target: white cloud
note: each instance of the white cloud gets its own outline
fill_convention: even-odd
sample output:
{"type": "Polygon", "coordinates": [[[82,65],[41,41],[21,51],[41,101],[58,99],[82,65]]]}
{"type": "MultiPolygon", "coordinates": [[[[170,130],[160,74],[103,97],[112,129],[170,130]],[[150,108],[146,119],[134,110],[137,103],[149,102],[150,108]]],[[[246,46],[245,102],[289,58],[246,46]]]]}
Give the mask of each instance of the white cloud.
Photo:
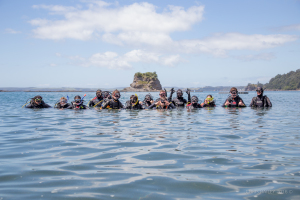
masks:
{"type": "Polygon", "coordinates": [[[298,38],[297,36],[283,35],[277,34],[279,35],[248,35],[237,33],[228,33],[226,34],[220,34],[205,38],[201,40],[186,40],[180,41],[175,44],[179,50],[185,53],[203,52],[221,56],[226,54],[227,50],[258,50],[276,47],[285,44],[285,43],[297,40],[298,38]]]}
{"type": "Polygon", "coordinates": [[[108,8],[106,3],[102,1],[93,1],[87,10],[72,7],[37,5],[33,6],[33,8],[46,9],[52,12],[51,14],[63,15],[65,19],[61,20],[34,19],[29,22],[34,26],[38,26],[33,32],[35,37],[43,39],[52,39],[57,40],[69,38],[84,40],[90,39],[97,33],[103,33],[107,38],[107,34],[120,32],[119,37],[123,38],[134,37],[138,34],[141,38],[153,34],[160,35],[163,37],[168,37],[169,32],[180,31],[185,31],[190,29],[193,24],[202,20],[204,8],[203,6],[193,6],[186,10],[184,8],[175,6],[169,6],[164,12],[160,13],[156,12],[156,7],[153,5],[145,2],[143,3],[135,3],[131,5],[120,7],[108,8]]]}
{"type": "MultiPolygon", "coordinates": [[[[72,38],[70,39],[87,40],[100,37],[103,41],[117,45],[146,49],[156,52],[176,54],[185,53],[185,54],[204,53],[208,53],[217,56],[226,56],[229,50],[258,50],[276,47],[297,40],[299,36],[276,34],[278,35],[263,35],[259,34],[249,35],[238,33],[223,33],[200,39],[173,40],[170,34],[177,31],[189,31],[193,25],[203,20],[204,6],[193,6],[186,9],[176,6],[169,6],[162,12],[157,12],[157,8],[153,4],[147,3],[134,3],[130,5],[122,6],[114,5],[101,1],[92,1],[85,1],[89,6],[85,9],[78,7],[68,7],[53,5],[35,5],[34,8],[39,9],[47,9],[53,14],[62,15],[62,19],[58,20],[38,19],[34,19],[29,22],[34,26],[38,26],[33,31],[34,37],[44,39],[49,39],[58,40],[72,38]]],[[[171,66],[171,63],[176,63],[176,55],[165,60],[164,64],[171,66]]],[[[126,66],[126,62],[122,64],[115,63],[106,65],[117,66],[119,65],[126,66]]],[[[103,60],[107,55],[101,55],[103,60]]]]}
{"type": "Polygon", "coordinates": [[[14,34],[22,33],[20,31],[16,31],[10,28],[6,28],[8,29],[5,29],[5,33],[14,34]]]}
{"type": "Polygon", "coordinates": [[[79,56],[73,56],[68,58],[70,59],[79,61],[80,65],[86,67],[92,66],[109,68],[110,69],[128,69],[132,68],[132,64],[140,62],[145,63],[154,63],[172,67],[178,64],[179,63],[185,61],[178,55],[163,56],[161,55],[156,53],[148,52],[141,50],[133,50],[129,52],[128,52],[123,55],[118,55],[117,53],[113,52],[97,53],[86,59],[79,56]]]}
{"type": "Polygon", "coordinates": [[[56,64],[52,63],[51,62],[50,66],[53,67],[58,66],[56,64]]]}

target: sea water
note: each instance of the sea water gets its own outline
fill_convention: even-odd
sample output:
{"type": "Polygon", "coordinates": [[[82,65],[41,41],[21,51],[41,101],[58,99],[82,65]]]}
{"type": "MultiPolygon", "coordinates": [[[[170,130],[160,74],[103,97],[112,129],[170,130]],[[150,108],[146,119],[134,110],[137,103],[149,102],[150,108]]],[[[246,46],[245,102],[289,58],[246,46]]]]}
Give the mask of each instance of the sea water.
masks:
{"type": "MultiPolygon", "coordinates": [[[[217,108],[204,108],[196,110],[143,110],[139,111],[121,110],[107,110],[91,109],[87,110],[29,109],[21,108],[27,99],[36,95],[41,95],[44,101],[52,106],[62,96],[69,96],[72,100],[76,94],[83,96],[86,93],[50,93],[2,92],[0,110],[0,199],[159,199],[300,199],[300,105],[300,92],[265,92],[272,102],[274,107],[267,109],[253,109],[249,108],[227,109],[220,107],[228,95],[215,92],[192,93],[202,100],[210,93],[215,97],[217,108]]],[[[248,106],[255,93],[255,91],[241,96],[248,106]]],[[[133,93],[121,93],[121,100],[124,104],[133,93]]],[[[96,93],[87,93],[86,104],[96,93]]],[[[142,100],[146,93],[137,93],[142,100]]],[[[158,93],[152,93],[154,99],[158,98],[158,93]]]]}

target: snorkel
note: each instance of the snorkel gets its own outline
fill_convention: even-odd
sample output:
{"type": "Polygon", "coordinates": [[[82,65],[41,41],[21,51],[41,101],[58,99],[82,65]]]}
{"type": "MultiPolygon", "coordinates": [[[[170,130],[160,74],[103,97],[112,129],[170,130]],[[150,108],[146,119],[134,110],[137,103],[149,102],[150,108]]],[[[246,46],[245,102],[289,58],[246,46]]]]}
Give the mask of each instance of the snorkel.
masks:
{"type": "Polygon", "coordinates": [[[213,103],[214,99],[213,97],[208,97],[205,99],[207,104],[213,103]]]}

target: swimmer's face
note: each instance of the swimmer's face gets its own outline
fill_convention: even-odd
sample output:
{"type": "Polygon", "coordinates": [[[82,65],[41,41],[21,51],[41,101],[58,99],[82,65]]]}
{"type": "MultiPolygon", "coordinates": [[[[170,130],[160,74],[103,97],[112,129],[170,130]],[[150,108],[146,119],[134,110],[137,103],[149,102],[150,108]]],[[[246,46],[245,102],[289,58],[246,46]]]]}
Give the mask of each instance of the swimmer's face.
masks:
{"type": "Polygon", "coordinates": [[[40,105],[42,103],[42,99],[37,99],[39,98],[35,99],[35,103],[38,105],[40,105]]]}
{"type": "Polygon", "coordinates": [[[261,95],[263,93],[259,90],[257,90],[257,95],[261,95]]]}
{"type": "Polygon", "coordinates": [[[65,100],[61,100],[60,103],[61,106],[63,106],[67,104],[67,101],[65,100]]]}
{"type": "Polygon", "coordinates": [[[99,99],[102,95],[102,93],[101,92],[97,92],[96,95],[99,99]]]}
{"type": "Polygon", "coordinates": [[[234,99],[237,95],[237,92],[238,91],[234,90],[232,92],[231,90],[231,95],[234,99]]]}

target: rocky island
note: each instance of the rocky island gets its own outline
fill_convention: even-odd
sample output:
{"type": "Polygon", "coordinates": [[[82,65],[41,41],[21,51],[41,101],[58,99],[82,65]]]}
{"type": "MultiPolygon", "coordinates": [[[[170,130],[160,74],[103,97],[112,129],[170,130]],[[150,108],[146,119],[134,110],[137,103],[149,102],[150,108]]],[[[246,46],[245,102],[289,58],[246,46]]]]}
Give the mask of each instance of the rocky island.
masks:
{"type": "Polygon", "coordinates": [[[136,74],[135,72],[133,83],[130,84],[131,87],[124,88],[122,91],[125,92],[153,92],[157,91],[162,90],[162,87],[159,80],[158,79],[156,72],[149,72],[143,73],[137,72],[136,74]]]}

